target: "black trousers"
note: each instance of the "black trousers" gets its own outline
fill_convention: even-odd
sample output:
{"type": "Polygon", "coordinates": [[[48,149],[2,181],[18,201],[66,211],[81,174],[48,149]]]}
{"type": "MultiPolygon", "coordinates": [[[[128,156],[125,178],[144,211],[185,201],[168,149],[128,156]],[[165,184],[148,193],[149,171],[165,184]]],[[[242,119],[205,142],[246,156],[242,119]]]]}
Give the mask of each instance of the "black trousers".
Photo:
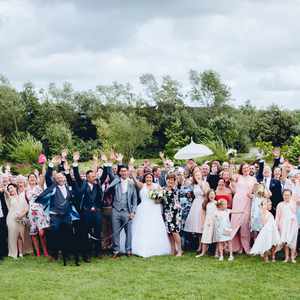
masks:
{"type": "Polygon", "coordinates": [[[96,209],[95,211],[87,210],[83,210],[81,213],[81,239],[84,246],[83,253],[84,256],[91,256],[94,251],[95,256],[99,256],[101,252],[101,238],[102,218],[102,214],[100,210],[96,209]]]}
{"type": "Polygon", "coordinates": [[[7,239],[8,237],[8,233],[6,221],[6,218],[2,217],[1,219],[0,217],[0,259],[6,256],[7,256],[8,252],[8,243],[7,239]]]}
{"type": "Polygon", "coordinates": [[[49,253],[52,257],[57,258],[58,256],[59,250],[61,250],[65,248],[66,247],[66,243],[68,243],[68,237],[72,235],[72,227],[71,216],[67,215],[51,215],[50,218],[50,227],[47,232],[46,236],[47,238],[47,242],[49,253]]]}

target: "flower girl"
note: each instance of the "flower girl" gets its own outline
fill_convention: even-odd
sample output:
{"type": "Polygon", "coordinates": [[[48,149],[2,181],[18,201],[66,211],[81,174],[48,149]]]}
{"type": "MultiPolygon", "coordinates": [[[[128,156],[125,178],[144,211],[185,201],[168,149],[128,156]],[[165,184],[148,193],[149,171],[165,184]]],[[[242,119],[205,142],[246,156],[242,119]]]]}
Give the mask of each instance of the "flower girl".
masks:
{"type": "Polygon", "coordinates": [[[298,229],[298,225],[296,213],[296,205],[295,201],[292,201],[292,191],[287,189],[283,190],[283,201],[278,204],[276,211],[276,223],[278,227],[280,235],[280,242],[282,247],[284,247],[285,254],[285,258],[284,262],[291,260],[292,263],[296,263],[296,252],[298,229]]]}
{"type": "Polygon", "coordinates": [[[255,255],[259,255],[263,256],[265,262],[268,262],[270,253],[271,253],[272,257],[272,261],[275,262],[275,256],[276,248],[280,243],[280,237],[275,221],[274,217],[270,211],[272,208],[272,203],[270,199],[263,199],[260,210],[261,220],[263,226],[258,235],[250,252],[250,254],[255,255]]]}
{"type": "Polygon", "coordinates": [[[205,212],[205,219],[203,232],[201,240],[202,246],[202,250],[201,254],[200,254],[195,257],[201,257],[205,255],[208,249],[209,244],[213,244],[214,224],[214,219],[217,208],[215,199],[216,195],[215,191],[212,188],[207,194],[202,206],[205,212]]]}
{"type": "Polygon", "coordinates": [[[229,251],[229,256],[228,261],[232,261],[234,260],[232,247],[232,226],[230,220],[230,214],[241,214],[244,212],[234,212],[227,208],[227,201],[224,199],[220,199],[217,203],[217,210],[215,214],[215,218],[214,223],[215,221],[214,232],[214,239],[217,243],[217,246],[219,254],[219,260],[222,261],[224,260],[224,248],[227,247],[229,251]]]}
{"type": "Polygon", "coordinates": [[[261,216],[261,206],[264,199],[267,196],[267,192],[264,185],[262,184],[255,184],[253,190],[253,196],[251,206],[251,213],[250,228],[253,238],[254,242],[256,238],[260,231],[263,226],[261,216]]]}

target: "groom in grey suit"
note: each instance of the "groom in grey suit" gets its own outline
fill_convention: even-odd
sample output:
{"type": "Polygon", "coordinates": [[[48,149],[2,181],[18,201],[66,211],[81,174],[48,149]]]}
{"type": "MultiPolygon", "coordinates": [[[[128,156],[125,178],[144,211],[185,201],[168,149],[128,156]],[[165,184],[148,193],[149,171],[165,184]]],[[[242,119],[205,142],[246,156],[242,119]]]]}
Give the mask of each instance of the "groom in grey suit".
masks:
{"type": "Polygon", "coordinates": [[[118,175],[114,177],[112,173],[108,175],[113,179],[108,188],[107,192],[112,194],[113,198],[112,207],[112,219],[113,241],[113,258],[118,258],[120,251],[120,233],[123,227],[126,235],[126,241],[125,248],[127,256],[132,256],[132,219],[134,218],[137,206],[137,194],[135,186],[133,182],[129,178],[128,166],[122,165],[118,165],[118,175]]]}

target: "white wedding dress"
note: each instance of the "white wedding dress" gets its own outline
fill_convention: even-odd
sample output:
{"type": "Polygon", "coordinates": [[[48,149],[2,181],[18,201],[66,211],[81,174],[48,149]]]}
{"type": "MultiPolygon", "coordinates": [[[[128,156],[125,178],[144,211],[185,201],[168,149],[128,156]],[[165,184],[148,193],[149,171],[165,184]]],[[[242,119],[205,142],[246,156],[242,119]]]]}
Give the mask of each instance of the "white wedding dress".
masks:
{"type": "MultiPolygon", "coordinates": [[[[144,185],[140,192],[141,203],[138,205],[135,217],[134,217],[132,225],[132,253],[139,256],[144,257],[156,256],[161,255],[167,255],[171,253],[170,243],[168,237],[165,225],[163,220],[162,213],[162,204],[155,204],[154,201],[149,198],[149,189],[144,185]]],[[[154,185],[154,189],[158,187],[157,185],[154,185]]]]}

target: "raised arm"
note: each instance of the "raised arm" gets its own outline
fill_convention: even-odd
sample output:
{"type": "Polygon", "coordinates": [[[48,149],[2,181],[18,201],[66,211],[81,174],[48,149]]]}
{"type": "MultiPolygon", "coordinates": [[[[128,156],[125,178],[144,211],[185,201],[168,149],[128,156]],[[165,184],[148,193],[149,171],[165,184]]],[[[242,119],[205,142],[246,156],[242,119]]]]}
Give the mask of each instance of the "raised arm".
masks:
{"type": "Polygon", "coordinates": [[[67,183],[69,186],[73,186],[74,182],[75,183],[72,178],[70,174],[70,167],[67,160],[65,160],[64,163],[64,173],[66,177],[67,183]]]}
{"type": "Polygon", "coordinates": [[[46,165],[45,162],[42,166],[42,171],[38,178],[39,178],[38,183],[38,184],[43,191],[45,182],[46,169],[46,165]]]}
{"type": "Polygon", "coordinates": [[[259,163],[259,168],[258,173],[256,177],[257,181],[259,182],[263,180],[264,176],[263,177],[263,172],[265,164],[265,161],[262,159],[260,159],[258,163],[259,163]]]}
{"type": "Polygon", "coordinates": [[[280,154],[281,154],[279,149],[274,149],[273,152],[274,158],[273,162],[272,171],[273,172],[275,168],[279,167],[281,159],[280,154]]]}
{"type": "Polygon", "coordinates": [[[80,176],[78,162],[80,158],[79,152],[75,152],[73,155],[73,171],[76,183],[81,187],[83,183],[83,181],[80,176]]]}
{"type": "Polygon", "coordinates": [[[137,176],[136,171],[132,166],[132,170],[131,168],[130,172],[135,185],[138,189],[142,189],[143,187],[143,183],[137,180],[137,176]]]}
{"type": "Polygon", "coordinates": [[[61,157],[59,156],[54,156],[51,161],[48,165],[48,167],[45,176],[46,183],[47,187],[49,187],[54,183],[53,176],[53,168],[57,165],[61,163],[61,157]]]}

